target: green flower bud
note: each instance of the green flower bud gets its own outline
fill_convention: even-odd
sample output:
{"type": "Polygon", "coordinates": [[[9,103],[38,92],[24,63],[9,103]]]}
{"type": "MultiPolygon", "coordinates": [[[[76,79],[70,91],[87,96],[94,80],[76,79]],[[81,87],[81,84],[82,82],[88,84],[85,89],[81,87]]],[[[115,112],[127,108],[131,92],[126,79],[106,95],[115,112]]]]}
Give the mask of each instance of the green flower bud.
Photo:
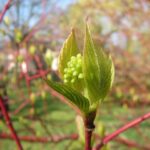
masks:
{"type": "Polygon", "coordinates": [[[33,55],[35,54],[36,48],[34,45],[31,45],[29,48],[29,52],[32,56],[33,55]]]}
{"type": "Polygon", "coordinates": [[[11,22],[8,16],[4,17],[4,20],[5,24],[9,26],[11,23],[11,22]]]}
{"type": "Polygon", "coordinates": [[[20,29],[15,29],[14,33],[15,31],[15,41],[18,43],[20,43],[23,37],[22,38],[22,33],[20,29]]]}
{"type": "Polygon", "coordinates": [[[64,70],[64,72],[65,74],[68,70],[66,67],[64,70]]]}
{"type": "Polygon", "coordinates": [[[81,54],[77,54],[77,58],[81,58],[82,57],[81,54]]]}
{"type": "Polygon", "coordinates": [[[50,74],[48,74],[47,77],[48,80],[51,80],[52,78],[50,74]]]}
{"type": "Polygon", "coordinates": [[[83,77],[83,73],[80,73],[78,76],[79,79],[82,79],[83,77]]]}
{"type": "Polygon", "coordinates": [[[19,119],[19,122],[25,124],[29,122],[24,118],[21,116],[17,119],[19,119]]]}
{"type": "Polygon", "coordinates": [[[20,63],[22,63],[24,59],[22,55],[18,55],[17,57],[17,61],[20,63]]]}
{"type": "Polygon", "coordinates": [[[72,78],[71,83],[74,83],[75,81],[75,79],[73,79],[72,78]]]}
{"type": "Polygon", "coordinates": [[[65,74],[64,77],[64,79],[68,78],[68,74],[65,74]]]}
{"type": "Polygon", "coordinates": [[[53,59],[53,55],[51,50],[49,49],[48,49],[45,54],[44,57],[45,60],[48,66],[51,66],[53,59]]]}
{"type": "Polygon", "coordinates": [[[64,74],[63,79],[64,77],[64,83],[72,83],[72,84],[76,82],[81,79],[83,79],[82,66],[82,58],[81,54],[77,54],[76,56],[72,56],[70,59],[70,60],[67,64],[67,66],[64,70],[64,74]]]}
{"type": "Polygon", "coordinates": [[[76,60],[76,57],[74,56],[72,56],[71,59],[72,62],[76,60]]]}
{"type": "Polygon", "coordinates": [[[46,98],[46,92],[44,91],[42,91],[41,94],[42,99],[45,100],[46,98]]]}
{"type": "Polygon", "coordinates": [[[36,99],[36,97],[34,93],[31,93],[30,96],[31,103],[34,104],[36,99]]]}
{"type": "Polygon", "coordinates": [[[70,62],[68,62],[67,64],[68,68],[70,66],[70,62]]]}
{"type": "Polygon", "coordinates": [[[78,74],[77,70],[76,72],[75,70],[73,73],[73,76],[77,76],[78,74]]]}
{"type": "Polygon", "coordinates": [[[68,80],[66,79],[64,79],[64,83],[68,83],[68,80]]]}

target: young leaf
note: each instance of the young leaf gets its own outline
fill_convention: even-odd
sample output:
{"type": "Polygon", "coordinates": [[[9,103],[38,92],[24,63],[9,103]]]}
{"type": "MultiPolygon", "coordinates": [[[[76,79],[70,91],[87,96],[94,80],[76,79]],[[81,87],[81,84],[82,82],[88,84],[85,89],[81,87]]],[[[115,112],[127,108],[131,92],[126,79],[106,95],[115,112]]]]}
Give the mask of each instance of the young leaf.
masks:
{"type": "Polygon", "coordinates": [[[50,87],[65,97],[69,102],[70,103],[81,111],[85,113],[85,114],[88,113],[89,107],[89,103],[88,99],[83,96],[78,92],[70,87],[67,86],[67,85],[60,83],[54,82],[49,80],[45,80],[50,87]]]}
{"type": "Polygon", "coordinates": [[[86,31],[84,47],[83,58],[83,71],[85,83],[87,89],[87,93],[90,100],[91,104],[97,102],[95,101],[101,100],[105,97],[112,83],[113,73],[112,74],[113,68],[112,70],[113,66],[111,59],[106,56],[105,55],[102,51],[102,50],[95,49],[90,33],[90,32],[87,25],[86,27],[86,31]]]}
{"type": "Polygon", "coordinates": [[[91,102],[92,103],[97,100],[97,98],[99,94],[97,93],[99,93],[98,84],[100,81],[99,77],[100,71],[97,58],[98,57],[95,50],[94,45],[89,32],[88,26],[86,26],[86,31],[84,47],[83,56],[83,71],[85,82],[85,83],[87,90],[88,96],[91,102]]]}
{"type": "Polygon", "coordinates": [[[102,55],[102,52],[103,54],[100,58],[98,62],[99,62],[100,70],[100,85],[99,83],[100,93],[99,91],[100,95],[100,98],[103,99],[104,99],[104,98],[107,94],[112,85],[114,77],[114,67],[111,57],[107,57],[103,52],[102,51],[102,50],[97,51],[99,52],[99,57],[101,52],[102,55]]]}
{"type": "Polygon", "coordinates": [[[75,34],[73,29],[70,35],[69,35],[67,39],[64,43],[62,48],[60,52],[58,65],[60,66],[58,67],[60,75],[63,77],[64,72],[64,68],[68,65],[67,64],[71,57],[77,55],[79,53],[78,48],[76,41],[76,39],[75,34]]]}

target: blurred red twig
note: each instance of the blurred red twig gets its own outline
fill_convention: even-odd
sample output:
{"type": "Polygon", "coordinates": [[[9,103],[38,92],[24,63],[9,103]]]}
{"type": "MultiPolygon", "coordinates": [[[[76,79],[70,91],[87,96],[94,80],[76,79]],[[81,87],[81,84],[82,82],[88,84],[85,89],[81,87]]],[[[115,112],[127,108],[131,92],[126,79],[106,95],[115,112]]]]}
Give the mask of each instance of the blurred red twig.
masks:
{"type": "Polygon", "coordinates": [[[30,81],[38,78],[42,78],[50,72],[50,70],[41,70],[39,71],[43,71],[38,74],[36,74],[30,77],[29,79],[30,81]]]}
{"type": "MultiPolygon", "coordinates": [[[[123,144],[128,147],[134,147],[139,149],[140,147],[140,150],[150,150],[150,147],[146,146],[144,146],[140,145],[136,142],[125,138],[119,137],[112,140],[115,142],[117,142],[123,144]]],[[[98,135],[96,134],[95,134],[94,133],[94,137],[99,140],[102,138],[98,135]]]]}
{"type": "Polygon", "coordinates": [[[122,127],[111,134],[105,137],[104,136],[104,140],[103,138],[102,141],[92,150],[99,150],[106,144],[110,141],[112,140],[120,134],[128,129],[133,127],[139,124],[145,120],[150,118],[150,113],[148,113],[130,122],[122,127]]]}
{"type": "Polygon", "coordinates": [[[137,143],[134,141],[128,140],[124,138],[119,138],[121,137],[114,139],[115,141],[123,144],[128,146],[129,147],[135,147],[140,149],[141,150],[150,150],[150,147],[146,146],[142,146],[137,143]]]}
{"type": "Polygon", "coordinates": [[[12,113],[15,115],[21,111],[29,102],[29,99],[27,99],[20,104],[22,105],[19,105],[15,111],[12,113]]]}
{"type": "Polygon", "coordinates": [[[14,140],[15,140],[18,147],[18,150],[23,150],[22,146],[15,130],[16,129],[14,129],[11,121],[7,111],[4,105],[2,97],[0,95],[0,107],[3,115],[5,119],[6,123],[12,134],[13,135],[11,135],[14,140]]]}
{"type": "Polygon", "coordinates": [[[0,14],[0,23],[2,21],[4,16],[6,12],[9,8],[12,1],[13,0],[8,0],[4,7],[4,8],[0,14]]]}
{"type": "MultiPolygon", "coordinates": [[[[28,89],[28,93],[29,95],[31,94],[30,87],[31,81],[35,80],[36,79],[45,77],[50,71],[51,73],[51,69],[43,69],[43,65],[39,56],[37,55],[36,55],[32,57],[30,57],[28,54],[25,61],[27,69],[27,71],[25,72],[21,72],[19,76],[19,80],[22,80],[20,79],[25,78],[26,85],[28,89]],[[28,68],[29,62],[31,58],[33,58],[35,61],[39,69],[38,70],[36,74],[32,75],[30,75],[28,74],[29,70],[28,68]]],[[[14,114],[16,114],[22,110],[28,103],[29,105],[29,100],[28,99],[22,103],[15,111],[14,114]]]]}
{"type": "MultiPolygon", "coordinates": [[[[50,137],[43,137],[29,136],[20,136],[19,139],[23,141],[32,142],[39,142],[44,143],[53,142],[55,143],[60,142],[64,140],[74,140],[78,139],[78,135],[76,134],[71,134],[69,135],[54,135],[50,137]]],[[[5,133],[1,133],[0,136],[0,138],[4,139],[8,139],[13,140],[13,139],[12,135],[7,134],[5,133]]]]}

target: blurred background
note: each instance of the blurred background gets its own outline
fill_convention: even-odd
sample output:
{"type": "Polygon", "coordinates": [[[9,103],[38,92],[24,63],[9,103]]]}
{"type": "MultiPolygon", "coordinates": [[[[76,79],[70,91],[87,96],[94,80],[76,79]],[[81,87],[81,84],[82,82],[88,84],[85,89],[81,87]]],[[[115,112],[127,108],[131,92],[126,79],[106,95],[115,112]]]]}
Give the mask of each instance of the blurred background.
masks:
{"type": "MultiPolygon", "coordinates": [[[[96,121],[97,127],[95,133],[102,137],[110,133],[131,120],[149,111],[150,107],[150,14],[150,0],[57,0],[12,0],[9,7],[0,23],[0,93],[3,97],[5,106],[10,116],[18,135],[22,138],[22,143],[25,150],[46,150],[50,149],[59,150],[83,150],[83,137],[77,138],[77,134],[82,134],[82,122],[75,112],[62,102],[55,92],[51,91],[40,78],[46,75],[49,79],[51,78],[56,81],[60,81],[57,69],[57,57],[64,41],[66,39],[72,28],[75,28],[78,43],[81,50],[83,49],[83,42],[86,20],[88,19],[89,24],[94,42],[97,46],[103,48],[106,53],[111,54],[115,65],[115,81],[110,93],[100,107],[96,121]]],[[[105,147],[105,150],[146,150],[150,149],[149,140],[150,142],[150,121],[145,121],[140,125],[123,133],[105,147]]],[[[10,135],[10,132],[0,112],[0,149],[5,150],[17,150],[16,146],[10,135]]],[[[0,0],[0,12],[4,11],[6,0],[0,0]]],[[[95,142],[100,141],[96,137],[95,142]]]]}

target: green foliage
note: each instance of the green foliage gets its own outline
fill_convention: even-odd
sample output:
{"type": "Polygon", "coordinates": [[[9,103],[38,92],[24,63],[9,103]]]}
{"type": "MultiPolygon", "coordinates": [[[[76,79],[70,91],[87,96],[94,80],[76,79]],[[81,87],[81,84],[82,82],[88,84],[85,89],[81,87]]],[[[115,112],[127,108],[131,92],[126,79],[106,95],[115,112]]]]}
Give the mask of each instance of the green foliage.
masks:
{"type": "Polygon", "coordinates": [[[47,84],[53,89],[64,96],[66,99],[67,97],[68,102],[72,104],[75,108],[76,109],[77,109],[83,112],[83,113],[87,113],[89,108],[89,103],[88,99],[87,99],[78,92],[70,87],[66,85],[61,83],[57,83],[52,81],[46,80],[47,84]]]}
{"type": "Polygon", "coordinates": [[[106,56],[105,55],[102,50],[95,49],[88,27],[87,25],[86,28],[86,34],[84,47],[83,60],[83,70],[86,88],[87,88],[87,93],[90,100],[91,104],[97,101],[104,99],[104,98],[108,92],[112,84],[113,79],[114,75],[114,71],[113,64],[111,60],[111,59],[106,56]]]}
{"type": "Polygon", "coordinates": [[[76,41],[76,39],[75,34],[73,29],[71,33],[65,42],[64,43],[59,56],[59,72],[62,77],[63,77],[64,73],[64,70],[67,66],[67,64],[72,56],[75,56],[79,53],[78,48],[76,41]]]}
{"type": "Polygon", "coordinates": [[[51,81],[47,81],[47,82],[51,88],[52,88],[64,96],[70,101],[78,108],[82,110],[85,113],[92,111],[95,111],[98,105],[99,101],[104,99],[110,88],[111,87],[114,76],[114,69],[111,57],[107,57],[102,50],[96,49],[95,48],[87,25],[86,28],[85,40],[84,47],[83,56],[82,58],[81,54],[77,54],[78,52],[78,47],[76,41],[74,30],[72,30],[72,32],[69,36],[67,40],[65,42],[61,51],[59,59],[59,71],[61,75],[64,80],[64,84],[55,83],[51,81]]]}

